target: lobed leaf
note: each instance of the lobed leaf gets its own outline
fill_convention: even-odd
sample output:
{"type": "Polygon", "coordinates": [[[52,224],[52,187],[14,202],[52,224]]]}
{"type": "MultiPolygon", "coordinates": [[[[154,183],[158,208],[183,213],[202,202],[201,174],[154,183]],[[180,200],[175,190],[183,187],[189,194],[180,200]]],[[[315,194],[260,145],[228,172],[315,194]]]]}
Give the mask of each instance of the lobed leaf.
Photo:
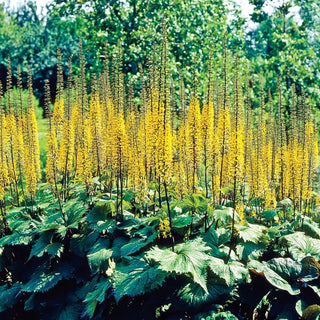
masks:
{"type": "Polygon", "coordinates": [[[162,250],[157,247],[152,248],[147,254],[148,257],[158,262],[160,269],[171,273],[184,274],[191,274],[195,282],[198,283],[207,293],[206,278],[206,272],[207,262],[210,257],[207,253],[210,249],[210,247],[207,247],[201,239],[197,238],[196,240],[185,242],[187,243],[177,245],[174,252],[169,249],[162,250]]]}
{"type": "Polygon", "coordinates": [[[108,259],[112,256],[113,252],[113,250],[109,248],[108,249],[109,243],[109,241],[105,239],[98,239],[98,240],[89,252],[87,256],[91,270],[94,273],[100,272],[104,267],[105,269],[108,263],[108,259]]]}
{"type": "Polygon", "coordinates": [[[225,282],[227,286],[231,286],[235,285],[236,282],[240,282],[244,280],[248,277],[249,273],[247,269],[241,263],[236,261],[232,261],[226,264],[222,259],[214,258],[216,257],[211,257],[208,263],[208,265],[211,271],[217,276],[225,282]]]}
{"type": "Polygon", "coordinates": [[[291,255],[294,259],[299,260],[300,260],[306,256],[309,255],[313,256],[315,259],[319,260],[320,258],[320,241],[319,239],[315,239],[307,236],[302,232],[295,232],[295,233],[283,236],[280,240],[281,245],[282,244],[286,244],[291,255]]]}
{"type": "Polygon", "coordinates": [[[38,267],[38,268],[33,274],[30,279],[27,283],[22,286],[22,291],[27,292],[44,292],[48,291],[54,287],[57,283],[63,279],[69,279],[71,276],[74,269],[71,265],[66,263],[62,263],[56,267],[56,269],[50,272],[50,271],[42,266],[38,267]]]}
{"type": "Polygon", "coordinates": [[[20,300],[21,296],[21,290],[22,284],[18,282],[15,282],[10,288],[8,285],[0,286],[0,312],[6,311],[7,310],[11,308],[20,300]]]}
{"type": "Polygon", "coordinates": [[[95,286],[93,291],[91,291],[87,294],[85,299],[84,302],[86,305],[86,310],[84,314],[84,315],[90,317],[88,318],[92,318],[94,314],[96,307],[98,303],[102,303],[105,299],[105,294],[108,289],[112,287],[112,286],[111,282],[107,279],[106,278],[102,278],[95,286]]]}
{"type": "Polygon", "coordinates": [[[117,303],[124,295],[135,296],[147,293],[151,291],[160,287],[169,274],[158,268],[158,266],[153,263],[149,259],[141,258],[133,258],[128,265],[123,265],[117,268],[114,275],[114,284],[115,296],[117,303]]]}

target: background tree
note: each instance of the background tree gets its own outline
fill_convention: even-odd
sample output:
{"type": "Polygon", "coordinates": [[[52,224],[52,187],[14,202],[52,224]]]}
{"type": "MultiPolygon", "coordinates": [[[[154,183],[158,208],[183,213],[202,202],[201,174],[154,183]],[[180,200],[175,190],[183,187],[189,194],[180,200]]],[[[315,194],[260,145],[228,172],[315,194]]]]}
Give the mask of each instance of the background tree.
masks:
{"type": "MultiPolygon", "coordinates": [[[[56,48],[60,48],[63,58],[62,63],[65,76],[67,75],[68,58],[73,54],[74,73],[79,74],[78,48],[80,36],[83,42],[87,72],[96,73],[102,71],[105,54],[104,45],[108,43],[107,54],[110,58],[115,55],[118,39],[123,47],[124,73],[131,78],[136,90],[140,89],[140,77],[138,67],[140,63],[146,69],[152,51],[158,46],[161,35],[161,21],[165,15],[168,21],[169,67],[174,76],[173,85],[178,93],[178,75],[180,70],[185,80],[187,91],[192,83],[192,74],[196,76],[200,88],[208,79],[204,71],[207,67],[209,52],[211,47],[213,59],[213,71],[212,80],[222,74],[223,36],[227,31],[227,45],[231,52],[237,53],[241,57],[246,56],[250,61],[251,68],[254,74],[261,74],[267,89],[270,88],[273,95],[277,90],[277,75],[281,74],[285,87],[284,96],[293,83],[299,96],[303,87],[314,106],[319,107],[319,82],[320,24],[316,18],[320,2],[307,0],[282,1],[271,14],[266,11],[271,2],[266,0],[249,0],[255,6],[251,19],[255,24],[254,29],[245,29],[245,19],[241,18],[239,7],[233,2],[227,4],[222,0],[173,0],[129,0],[125,2],[120,0],[70,1],[53,0],[47,7],[46,15],[38,14],[35,2],[29,1],[14,11],[7,11],[0,5],[0,78],[4,85],[4,76],[7,70],[7,56],[11,57],[14,77],[19,63],[22,67],[23,79],[27,78],[27,66],[30,65],[33,76],[35,94],[43,99],[45,79],[49,79],[52,86],[56,81],[56,48]],[[299,8],[298,15],[292,13],[294,8],[299,8]]],[[[253,107],[257,107],[260,103],[253,100],[253,107]]]]}
{"type": "MultiPolygon", "coordinates": [[[[26,73],[26,66],[30,64],[34,79],[35,92],[39,97],[43,97],[44,80],[48,78],[52,84],[56,82],[56,48],[59,47],[62,53],[64,73],[67,74],[67,60],[70,55],[74,54],[74,63],[77,67],[78,38],[82,37],[87,70],[94,73],[100,72],[103,66],[104,50],[105,43],[108,43],[107,51],[110,58],[115,53],[118,41],[120,39],[124,54],[124,72],[133,75],[134,84],[138,83],[138,67],[141,62],[145,68],[148,63],[148,58],[159,44],[161,37],[161,22],[165,15],[168,21],[169,61],[169,68],[178,76],[178,69],[182,70],[187,84],[191,84],[191,73],[197,74],[201,80],[199,84],[206,79],[204,71],[208,60],[209,50],[213,47],[213,56],[216,58],[222,55],[222,41],[224,32],[228,32],[230,40],[230,46],[239,47],[242,36],[241,27],[244,21],[239,18],[228,21],[228,15],[232,10],[234,16],[239,16],[239,12],[230,7],[225,5],[223,0],[175,0],[173,5],[171,1],[161,0],[132,0],[125,2],[117,0],[79,1],[68,1],[54,0],[47,7],[47,15],[43,16],[37,14],[36,4],[31,1],[14,11],[6,12],[1,6],[2,18],[2,49],[0,46],[0,65],[6,70],[6,57],[11,54],[14,72],[19,63],[23,66],[22,71],[26,73]]],[[[178,88],[178,80],[173,78],[175,84],[178,88]]],[[[75,66],[75,74],[79,72],[75,66]]]]}
{"type": "MultiPolygon", "coordinates": [[[[251,67],[254,73],[263,75],[266,80],[266,86],[273,92],[277,92],[277,77],[280,73],[285,86],[285,95],[289,92],[293,83],[295,85],[299,96],[302,89],[305,89],[307,96],[310,97],[313,105],[320,106],[319,99],[319,83],[318,79],[319,59],[317,53],[319,50],[319,25],[316,19],[316,10],[313,5],[313,1],[306,0],[300,1],[283,1],[277,6],[273,8],[274,12],[271,14],[267,12],[266,8],[272,9],[269,2],[265,0],[250,0],[249,2],[254,5],[254,10],[251,16],[252,21],[256,23],[256,27],[247,33],[247,41],[246,45],[247,55],[251,62],[251,67]],[[314,45],[318,42],[318,50],[314,45]],[[318,24],[318,30],[314,27],[318,24]]],[[[258,101],[255,102],[257,107],[258,101]]]]}

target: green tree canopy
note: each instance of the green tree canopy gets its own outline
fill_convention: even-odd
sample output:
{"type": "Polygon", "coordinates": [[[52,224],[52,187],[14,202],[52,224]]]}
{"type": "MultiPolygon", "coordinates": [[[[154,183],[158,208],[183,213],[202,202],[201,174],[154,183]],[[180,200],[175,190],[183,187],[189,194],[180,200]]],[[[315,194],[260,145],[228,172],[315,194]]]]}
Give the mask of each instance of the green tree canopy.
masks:
{"type": "MultiPolygon", "coordinates": [[[[205,80],[206,76],[203,71],[208,60],[211,49],[215,58],[223,55],[223,39],[225,32],[229,34],[229,47],[239,47],[242,38],[241,27],[243,20],[239,19],[227,20],[228,15],[233,9],[226,6],[223,0],[177,0],[173,1],[159,0],[150,0],[146,1],[138,0],[122,1],[118,0],[78,1],[67,1],[55,0],[47,6],[47,16],[38,16],[35,3],[29,2],[12,12],[7,12],[1,7],[1,22],[0,33],[2,46],[0,50],[0,64],[5,72],[7,56],[11,57],[14,72],[20,63],[24,72],[30,64],[34,79],[35,92],[39,97],[43,91],[44,81],[48,77],[53,84],[56,79],[56,51],[57,47],[61,48],[65,74],[67,70],[67,62],[70,55],[74,55],[75,73],[78,65],[79,36],[83,42],[86,64],[89,71],[95,73],[101,71],[105,54],[104,47],[108,42],[107,50],[108,58],[112,57],[120,40],[124,53],[124,71],[134,75],[138,74],[139,64],[146,66],[149,58],[160,43],[161,37],[162,20],[166,17],[168,28],[168,37],[170,49],[170,68],[177,77],[181,69],[187,83],[191,83],[192,73],[197,74],[199,79],[205,80]]],[[[234,16],[239,13],[234,9],[234,16]]]]}
{"type": "Polygon", "coordinates": [[[287,93],[291,87],[293,83],[296,87],[297,93],[301,95],[301,89],[305,90],[313,105],[320,106],[319,101],[319,83],[318,79],[319,61],[314,37],[319,37],[319,32],[314,28],[317,23],[315,17],[316,12],[313,9],[313,1],[284,1],[276,8],[272,14],[268,14],[265,9],[268,1],[262,0],[251,0],[250,3],[254,5],[254,10],[251,18],[256,24],[256,28],[248,32],[247,37],[247,55],[251,62],[251,66],[256,74],[261,74],[265,79],[268,87],[275,93],[277,89],[277,78],[280,74],[287,93]],[[292,10],[295,6],[297,14],[293,14],[292,10]]]}

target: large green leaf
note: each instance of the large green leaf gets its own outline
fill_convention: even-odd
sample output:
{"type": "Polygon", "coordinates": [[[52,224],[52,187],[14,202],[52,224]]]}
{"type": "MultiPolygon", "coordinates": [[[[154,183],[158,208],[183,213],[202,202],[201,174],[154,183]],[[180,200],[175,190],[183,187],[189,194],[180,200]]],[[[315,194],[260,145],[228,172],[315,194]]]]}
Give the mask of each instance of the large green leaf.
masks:
{"type": "Polygon", "coordinates": [[[238,318],[229,311],[225,312],[220,312],[214,315],[212,315],[210,320],[238,320],[238,318]]]}
{"type": "Polygon", "coordinates": [[[122,257],[121,248],[128,243],[128,239],[124,237],[118,237],[114,239],[112,245],[112,252],[113,250],[112,257],[116,260],[121,259],[122,257]]]}
{"type": "Polygon", "coordinates": [[[25,301],[24,308],[24,310],[33,310],[35,307],[35,302],[37,293],[32,293],[29,298],[25,301]]]}
{"type": "Polygon", "coordinates": [[[40,238],[36,240],[35,244],[32,247],[30,254],[29,259],[33,257],[34,256],[41,257],[46,252],[51,255],[55,256],[59,256],[62,252],[63,248],[63,244],[58,242],[51,243],[54,236],[54,231],[50,230],[49,231],[43,232],[40,236],[40,238]]]}
{"type": "Polygon", "coordinates": [[[210,246],[211,248],[216,247],[218,247],[229,242],[231,238],[231,232],[229,229],[225,228],[219,228],[215,230],[214,228],[210,228],[202,237],[206,244],[210,246]]]}
{"type": "Polygon", "coordinates": [[[64,213],[65,211],[66,223],[66,227],[71,228],[78,228],[78,224],[84,221],[85,219],[85,213],[88,209],[86,205],[81,201],[77,198],[76,198],[66,202],[63,207],[64,213]]]}
{"type": "Polygon", "coordinates": [[[294,259],[299,260],[300,260],[306,256],[309,255],[313,256],[316,260],[320,260],[320,241],[319,239],[315,239],[307,236],[302,232],[296,232],[293,234],[291,234],[284,236],[280,239],[280,243],[284,245],[285,244],[287,245],[290,253],[294,259]]]}
{"type": "MultiPolygon", "coordinates": [[[[249,267],[263,274],[271,285],[279,289],[287,291],[290,295],[296,295],[300,293],[299,283],[298,285],[297,279],[302,278],[306,278],[307,275],[304,269],[302,264],[295,261],[290,258],[276,258],[272,259],[266,263],[261,263],[257,261],[249,261],[249,267]]],[[[310,273],[310,280],[315,278],[313,274],[315,270],[310,268],[308,272],[310,273]]]]}
{"type": "Polygon", "coordinates": [[[54,256],[60,257],[61,253],[63,252],[63,248],[64,248],[62,243],[58,242],[54,242],[46,246],[45,250],[49,255],[54,256]]]}
{"type": "Polygon", "coordinates": [[[268,211],[264,211],[261,213],[262,217],[266,220],[264,221],[273,221],[274,217],[277,215],[277,211],[275,210],[266,210],[268,211]]]}
{"type": "Polygon", "coordinates": [[[80,304],[73,304],[69,303],[63,305],[62,308],[59,308],[59,312],[57,320],[78,320],[80,316],[81,312],[81,308],[80,304]]]}
{"type": "Polygon", "coordinates": [[[155,240],[158,235],[158,231],[157,231],[155,226],[144,226],[138,230],[135,230],[135,231],[131,233],[131,237],[138,236],[139,236],[145,239],[145,241],[149,241],[151,242],[155,240]]]}
{"type": "Polygon", "coordinates": [[[302,271],[302,264],[295,261],[290,258],[276,258],[269,260],[267,263],[268,268],[269,268],[276,272],[283,278],[289,281],[297,279],[300,275],[302,271]]]}
{"type": "Polygon", "coordinates": [[[287,221],[282,224],[272,227],[268,229],[268,233],[270,238],[273,239],[277,237],[280,237],[286,235],[295,233],[294,232],[294,229],[293,231],[292,227],[289,222],[288,223],[287,221]]]}
{"type": "Polygon", "coordinates": [[[190,225],[190,224],[192,220],[192,216],[186,215],[184,214],[176,216],[173,220],[172,223],[173,228],[183,228],[190,225]]]}
{"type": "Polygon", "coordinates": [[[131,255],[137,252],[142,248],[146,246],[154,241],[155,237],[151,236],[149,238],[145,239],[137,237],[134,238],[129,241],[128,243],[121,247],[121,252],[122,256],[126,256],[131,255]]]}
{"type": "Polygon", "coordinates": [[[110,213],[113,214],[115,211],[115,206],[112,200],[99,200],[95,205],[93,209],[89,212],[86,219],[90,223],[91,227],[99,232],[106,231],[112,233],[115,229],[117,224],[115,220],[107,218],[110,213]]]}
{"type": "Polygon", "coordinates": [[[183,209],[188,212],[201,213],[207,212],[206,211],[208,207],[208,201],[206,198],[199,194],[190,194],[192,195],[187,195],[185,199],[183,200],[182,205],[182,209],[183,209]]]}
{"type": "Polygon", "coordinates": [[[225,246],[222,244],[229,241],[231,237],[231,231],[227,229],[223,228],[216,230],[212,228],[210,228],[206,233],[202,235],[202,238],[205,243],[211,248],[210,255],[215,257],[222,258],[228,255],[225,250],[225,246]],[[222,235],[220,232],[222,232],[223,231],[222,235]]]}
{"type": "Polygon", "coordinates": [[[218,298],[226,300],[231,297],[235,287],[231,286],[226,286],[225,283],[218,281],[215,279],[208,279],[207,288],[207,292],[198,284],[194,282],[186,284],[184,287],[179,290],[178,295],[181,300],[192,306],[198,306],[203,304],[212,303],[216,302],[218,298]]]}
{"type": "Polygon", "coordinates": [[[261,226],[257,226],[252,224],[249,227],[241,225],[236,225],[237,228],[239,232],[239,237],[242,242],[249,242],[258,243],[259,239],[263,236],[263,233],[259,230],[261,226]]]}
{"type": "Polygon", "coordinates": [[[217,314],[212,316],[212,320],[214,319],[215,320],[237,320],[238,318],[233,314],[229,311],[225,312],[217,313],[217,314]]]}
{"type": "Polygon", "coordinates": [[[307,235],[313,238],[320,239],[320,228],[314,223],[306,221],[304,221],[302,225],[302,229],[305,233],[307,235]]]}
{"type": "Polygon", "coordinates": [[[197,239],[175,246],[175,251],[168,249],[163,250],[157,247],[152,248],[147,254],[148,257],[156,261],[160,264],[159,267],[160,269],[171,273],[184,274],[191,274],[195,282],[198,283],[207,293],[206,280],[206,269],[208,260],[210,257],[207,253],[210,249],[210,247],[207,247],[201,239],[197,237],[197,239]]]}
{"type": "Polygon", "coordinates": [[[83,304],[79,300],[77,296],[73,291],[66,290],[54,295],[49,295],[47,294],[40,304],[40,309],[45,316],[46,319],[51,320],[78,320],[82,318],[81,314],[83,310],[83,304]]]}
{"type": "Polygon", "coordinates": [[[112,286],[111,282],[107,279],[106,278],[102,278],[95,286],[93,291],[91,291],[87,294],[85,299],[84,302],[86,304],[86,308],[85,315],[90,317],[91,318],[93,317],[96,307],[98,303],[102,303],[105,299],[105,295],[107,290],[112,286]]]}
{"type": "Polygon", "coordinates": [[[298,295],[300,292],[300,290],[297,285],[293,284],[291,284],[286,280],[284,279],[278,274],[271,269],[267,269],[264,273],[266,277],[267,280],[275,287],[286,291],[291,295],[298,295]]]}
{"type": "Polygon", "coordinates": [[[90,211],[87,216],[87,221],[90,223],[95,223],[98,221],[104,221],[108,219],[108,215],[109,213],[113,213],[115,212],[115,208],[114,204],[112,200],[104,200],[100,199],[100,200],[96,202],[94,206],[90,211]]]}
{"type": "Polygon", "coordinates": [[[45,217],[41,225],[39,226],[38,231],[39,232],[44,232],[50,230],[57,230],[60,228],[58,227],[64,226],[64,223],[62,215],[60,211],[57,211],[57,212],[49,214],[45,217]]]}
{"type": "Polygon", "coordinates": [[[212,248],[214,247],[218,247],[221,243],[219,240],[219,234],[214,228],[210,228],[202,237],[205,243],[212,248]]]}
{"type": "Polygon", "coordinates": [[[2,286],[0,286],[0,312],[2,312],[13,307],[19,300],[21,297],[21,289],[22,285],[19,282],[15,283],[10,287],[6,285],[2,286]]]}
{"type": "Polygon", "coordinates": [[[317,285],[313,285],[309,284],[308,287],[312,289],[317,295],[319,298],[320,300],[320,287],[317,285]]]}
{"type": "Polygon", "coordinates": [[[122,229],[127,231],[129,234],[131,231],[131,234],[141,227],[142,223],[143,225],[142,219],[138,219],[134,218],[132,214],[129,215],[131,215],[130,217],[127,213],[126,215],[126,219],[122,221],[120,225],[118,225],[118,229],[122,229]]]}
{"type": "Polygon", "coordinates": [[[33,237],[28,234],[30,233],[25,234],[21,234],[18,232],[15,231],[10,235],[5,236],[0,239],[0,247],[2,247],[5,245],[27,245],[31,243],[33,239],[33,237]]]}
{"type": "Polygon", "coordinates": [[[241,217],[239,215],[233,208],[229,207],[225,207],[221,209],[217,209],[213,210],[212,215],[213,219],[215,220],[219,220],[225,224],[233,222],[232,221],[234,215],[234,220],[235,222],[239,222],[241,221],[241,217]]]}
{"type": "Polygon", "coordinates": [[[245,280],[247,278],[249,273],[247,269],[240,262],[236,261],[232,261],[226,264],[222,259],[214,258],[216,257],[211,257],[208,263],[208,265],[211,271],[217,276],[224,281],[225,281],[226,285],[229,286],[235,285],[236,282],[241,282],[245,280]]]}
{"type": "Polygon", "coordinates": [[[245,243],[241,243],[236,246],[236,251],[240,259],[241,260],[247,262],[250,260],[257,259],[261,256],[262,252],[265,250],[263,246],[262,245],[251,242],[247,242],[245,243]]]}
{"type": "Polygon", "coordinates": [[[220,304],[219,306],[218,304],[217,307],[212,310],[199,313],[198,314],[194,316],[194,320],[238,320],[238,318],[229,311],[224,312],[220,312],[215,309],[221,308],[220,304]]]}
{"type": "Polygon", "coordinates": [[[63,204],[62,208],[64,216],[59,208],[55,208],[52,213],[49,209],[46,217],[44,218],[43,222],[39,228],[39,232],[42,232],[50,230],[55,230],[63,238],[65,237],[66,233],[69,228],[78,228],[80,223],[84,222],[85,218],[85,213],[87,209],[87,206],[83,204],[84,203],[77,198],[76,199],[72,199],[63,204]]]}
{"type": "Polygon", "coordinates": [[[30,280],[30,281],[23,286],[23,291],[28,292],[45,292],[49,290],[54,287],[57,283],[63,279],[63,277],[61,273],[49,273],[51,274],[37,272],[34,275],[30,280]]]}
{"type": "Polygon", "coordinates": [[[71,251],[79,256],[85,256],[90,249],[92,249],[92,248],[94,244],[97,240],[99,236],[98,232],[92,231],[88,228],[87,230],[83,230],[81,234],[74,234],[70,242],[70,247],[71,251]]]}
{"type": "Polygon", "coordinates": [[[114,284],[115,296],[117,302],[125,295],[134,296],[144,294],[158,288],[162,285],[164,281],[170,274],[158,268],[158,266],[151,260],[143,258],[134,258],[130,260],[129,265],[124,265],[117,267],[116,271],[115,271],[113,276],[114,280],[114,284]]]}
{"type": "Polygon", "coordinates": [[[25,234],[29,233],[30,234],[36,229],[40,222],[36,220],[31,218],[29,214],[25,213],[24,209],[20,210],[18,208],[18,211],[14,210],[10,211],[7,215],[7,219],[10,229],[14,231],[17,231],[18,233],[25,234]]]}
{"type": "Polygon", "coordinates": [[[69,279],[72,275],[74,269],[71,265],[66,263],[61,263],[63,264],[58,265],[55,269],[51,271],[41,266],[33,273],[30,279],[27,283],[22,286],[22,291],[27,292],[45,292],[49,290],[54,287],[57,283],[63,279],[69,279]]]}
{"type": "Polygon", "coordinates": [[[113,250],[109,248],[108,249],[109,244],[109,240],[107,239],[99,239],[91,249],[87,255],[90,267],[93,273],[95,273],[99,272],[107,267],[108,263],[108,259],[112,256],[113,252],[113,250]]]}
{"type": "Polygon", "coordinates": [[[110,220],[106,221],[99,221],[94,225],[92,225],[90,226],[98,232],[102,232],[113,233],[117,226],[117,222],[114,220],[110,220]]]}

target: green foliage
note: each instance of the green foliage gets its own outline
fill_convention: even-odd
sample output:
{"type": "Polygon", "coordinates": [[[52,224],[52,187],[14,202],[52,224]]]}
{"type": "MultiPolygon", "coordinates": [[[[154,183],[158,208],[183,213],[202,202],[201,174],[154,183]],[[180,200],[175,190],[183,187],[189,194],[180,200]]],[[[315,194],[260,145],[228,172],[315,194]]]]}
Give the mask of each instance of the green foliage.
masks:
{"type": "Polygon", "coordinates": [[[208,265],[212,272],[222,280],[224,281],[227,286],[232,286],[236,284],[236,282],[241,282],[245,280],[248,276],[248,271],[240,262],[236,261],[232,261],[227,264],[225,264],[223,260],[213,257],[211,257],[209,261],[208,265]]]}
{"type": "MultiPolygon", "coordinates": [[[[140,62],[146,66],[148,58],[154,48],[154,39],[160,39],[162,20],[165,14],[168,20],[168,36],[170,40],[172,56],[169,67],[178,73],[178,69],[182,70],[187,83],[192,84],[192,62],[199,61],[196,68],[200,78],[205,78],[204,66],[209,59],[210,46],[214,50],[216,56],[221,56],[222,44],[219,40],[230,27],[239,31],[229,35],[232,44],[237,44],[242,36],[241,27],[242,20],[238,18],[239,25],[227,23],[227,13],[232,10],[234,15],[239,13],[226,6],[222,0],[213,1],[201,0],[175,1],[174,5],[163,1],[155,0],[150,1],[146,4],[139,0],[130,1],[125,4],[121,1],[80,1],[71,3],[67,1],[52,1],[47,7],[47,15],[43,16],[37,14],[36,2],[29,1],[15,10],[7,12],[0,6],[0,70],[5,73],[7,65],[7,57],[11,56],[14,74],[18,64],[22,66],[22,71],[25,76],[27,69],[27,65],[30,65],[33,76],[35,93],[43,103],[45,79],[50,79],[51,84],[55,81],[57,60],[56,55],[56,48],[60,48],[62,53],[64,74],[67,74],[68,59],[72,54],[77,60],[79,48],[78,40],[80,36],[83,41],[88,69],[95,73],[101,72],[104,54],[104,44],[108,43],[108,57],[112,56],[117,47],[118,39],[122,42],[124,53],[124,70],[132,74],[132,81],[138,85],[138,67],[140,62]]],[[[79,69],[75,68],[75,74],[79,73],[79,69]]]]}
{"type": "Polygon", "coordinates": [[[306,256],[310,255],[311,256],[318,260],[320,259],[320,240],[312,238],[307,236],[302,232],[295,232],[295,233],[284,236],[280,239],[281,242],[288,247],[288,249],[292,257],[297,260],[300,260],[306,256]]]}
{"type": "MultiPolygon", "coordinates": [[[[314,4],[308,1],[285,1],[273,7],[273,14],[269,14],[265,11],[267,0],[258,1],[250,0],[250,3],[254,5],[254,10],[251,17],[256,26],[248,32],[246,49],[248,58],[251,60],[251,66],[257,74],[263,74],[265,80],[269,88],[275,92],[277,85],[277,76],[279,75],[285,80],[284,95],[288,95],[291,85],[295,84],[299,93],[302,89],[306,90],[307,95],[311,98],[311,104],[319,106],[319,83],[316,79],[319,66],[319,57],[318,59],[319,46],[315,40],[319,38],[319,28],[315,29],[313,25],[318,25],[315,18],[315,10],[319,5],[318,1],[314,4]],[[297,5],[299,6],[299,19],[297,15],[291,14],[291,9],[297,5]]],[[[290,105],[286,105],[288,112],[290,112],[290,105]]],[[[260,103],[255,100],[254,105],[260,103]]]]}
{"type": "Polygon", "coordinates": [[[108,259],[112,256],[113,251],[112,250],[107,248],[109,244],[109,241],[105,239],[99,239],[95,244],[89,251],[87,256],[89,264],[91,269],[94,274],[103,270],[107,267],[108,263],[108,259]]]}
{"type": "Polygon", "coordinates": [[[21,297],[21,289],[22,285],[21,284],[17,282],[11,286],[5,285],[0,287],[0,313],[6,310],[11,308],[18,302],[21,297]]]}
{"type": "Polygon", "coordinates": [[[274,217],[277,215],[277,211],[275,210],[268,210],[263,212],[262,213],[262,217],[267,221],[273,221],[274,217]]]}
{"type": "Polygon", "coordinates": [[[52,270],[47,270],[49,269],[42,266],[39,266],[34,272],[30,279],[27,283],[23,285],[22,290],[26,292],[46,292],[54,287],[57,283],[63,279],[69,279],[71,276],[74,270],[72,266],[66,263],[62,263],[52,270]]]}
{"type": "Polygon", "coordinates": [[[175,217],[172,222],[174,228],[183,228],[189,226],[192,221],[193,220],[191,215],[186,215],[182,214],[175,217]]]}
{"type": "Polygon", "coordinates": [[[206,279],[206,271],[207,261],[209,257],[206,253],[211,249],[205,245],[198,237],[197,239],[175,246],[175,253],[169,249],[162,250],[157,247],[155,247],[148,252],[147,256],[152,259],[159,263],[159,268],[164,271],[177,274],[191,274],[194,281],[202,287],[205,292],[207,292],[206,279]]]}
{"type": "MultiPolygon", "coordinates": [[[[234,224],[235,231],[233,237],[231,230],[232,208],[224,207],[209,211],[206,199],[193,195],[179,202],[181,209],[173,198],[170,203],[172,210],[172,236],[165,239],[159,237],[159,226],[163,213],[157,206],[155,215],[152,202],[146,214],[140,217],[132,212],[137,208],[128,208],[121,222],[113,212],[114,204],[112,200],[105,200],[105,194],[88,195],[82,186],[77,185],[71,186],[69,196],[61,205],[44,185],[39,188],[36,202],[29,206],[9,209],[7,216],[10,232],[0,238],[0,274],[1,288],[0,317],[10,318],[14,312],[22,317],[31,313],[36,320],[46,314],[49,319],[80,319],[122,318],[124,313],[133,315],[133,319],[168,317],[173,314],[180,318],[185,314],[195,319],[233,319],[243,317],[243,313],[263,315],[266,309],[276,319],[296,319],[309,305],[316,304],[320,296],[319,276],[320,268],[318,261],[320,257],[317,228],[319,224],[298,214],[295,221],[282,223],[272,222],[272,226],[266,227],[272,220],[252,223],[234,224]],[[205,215],[207,211],[210,225],[205,228],[205,215]],[[241,304],[246,311],[238,309],[241,304]]],[[[129,201],[133,194],[127,194],[129,201]]]]}
{"type": "Polygon", "coordinates": [[[309,266],[306,268],[300,263],[289,258],[276,258],[269,261],[265,264],[263,264],[257,261],[250,261],[249,267],[257,271],[258,272],[262,272],[264,276],[271,285],[278,289],[287,291],[291,295],[298,295],[300,292],[301,283],[296,282],[297,279],[303,280],[307,282],[318,278],[318,271],[315,267],[309,266]]]}
{"type": "Polygon", "coordinates": [[[54,236],[54,232],[51,230],[42,233],[35,243],[32,247],[29,258],[30,259],[34,256],[41,257],[46,253],[47,253],[52,256],[60,256],[63,250],[63,244],[59,242],[52,242],[54,236]]]}
{"type": "MultiPolygon", "coordinates": [[[[43,110],[40,108],[39,103],[39,98],[38,100],[36,96],[33,96],[32,102],[35,109],[35,112],[37,120],[39,120],[43,118],[43,110]]],[[[22,106],[25,108],[28,104],[28,98],[29,94],[28,90],[24,89],[21,93],[22,93],[21,97],[22,101],[22,106]]],[[[17,87],[13,87],[11,93],[12,97],[16,98],[17,100],[18,96],[20,100],[20,93],[18,88],[17,87]]],[[[2,101],[3,105],[6,106],[7,100],[7,92],[5,92],[2,101]]],[[[15,110],[18,112],[21,110],[15,110]]],[[[16,104],[12,105],[15,106],[15,105],[16,104]]]]}
{"type": "MultiPolygon", "coordinates": [[[[56,52],[58,46],[64,55],[68,57],[78,50],[78,45],[77,30],[78,24],[48,16],[46,17],[38,15],[35,2],[28,1],[14,11],[6,12],[1,4],[0,9],[0,68],[2,75],[0,80],[4,82],[3,76],[5,75],[7,66],[7,58],[11,57],[13,73],[16,74],[17,66],[20,65],[22,70],[23,78],[26,79],[28,65],[30,66],[33,77],[33,85],[36,96],[43,102],[44,92],[44,83],[45,79],[50,79],[52,83],[56,78],[56,67],[57,63],[56,52]]],[[[67,59],[64,62],[65,69],[67,66],[67,59]]]]}
{"type": "Polygon", "coordinates": [[[145,294],[161,286],[164,281],[169,275],[168,273],[161,270],[156,264],[149,260],[142,257],[138,257],[136,258],[132,258],[129,263],[118,268],[117,269],[114,275],[115,283],[115,297],[116,301],[120,301],[118,300],[125,295],[132,296],[140,295],[145,294]]]}
{"type": "Polygon", "coordinates": [[[208,320],[235,320],[239,319],[237,318],[229,311],[225,312],[220,312],[210,315],[212,316],[208,316],[204,318],[201,319],[208,320]]]}
{"type": "Polygon", "coordinates": [[[241,220],[240,216],[238,214],[233,208],[229,207],[225,207],[221,209],[215,209],[211,214],[213,219],[221,221],[224,224],[231,223],[233,215],[234,215],[235,222],[240,222],[241,220]]]}
{"type": "Polygon", "coordinates": [[[258,259],[265,250],[264,249],[261,245],[250,242],[246,243],[239,243],[236,247],[236,252],[242,262],[243,261],[248,262],[248,261],[258,259]]]}
{"type": "Polygon", "coordinates": [[[320,229],[316,223],[312,223],[311,221],[303,221],[302,228],[302,229],[305,233],[307,235],[317,239],[320,239],[320,229]]]}
{"type": "Polygon", "coordinates": [[[189,283],[184,286],[178,293],[179,298],[184,302],[194,307],[199,307],[205,304],[209,304],[213,302],[218,301],[225,299],[231,298],[234,292],[234,287],[224,285],[223,283],[214,279],[208,278],[207,289],[206,291],[199,285],[195,283],[189,283]]]}
{"type": "Polygon", "coordinates": [[[97,283],[92,291],[88,292],[84,300],[84,302],[86,305],[86,309],[84,314],[90,318],[94,317],[95,310],[98,304],[104,302],[104,301],[106,297],[106,293],[112,286],[111,282],[107,279],[106,278],[102,278],[102,280],[97,283]]]}
{"type": "Polygon", "coordinates": [[[183,203],[182,208],[187,211],[192,212],[201,213],[205,213],[207,210],[208,206],[208,202],[206,198],[201,195],[197,194],[193,194],[186,196],[186,197],[183,201],[183,203]]]}

